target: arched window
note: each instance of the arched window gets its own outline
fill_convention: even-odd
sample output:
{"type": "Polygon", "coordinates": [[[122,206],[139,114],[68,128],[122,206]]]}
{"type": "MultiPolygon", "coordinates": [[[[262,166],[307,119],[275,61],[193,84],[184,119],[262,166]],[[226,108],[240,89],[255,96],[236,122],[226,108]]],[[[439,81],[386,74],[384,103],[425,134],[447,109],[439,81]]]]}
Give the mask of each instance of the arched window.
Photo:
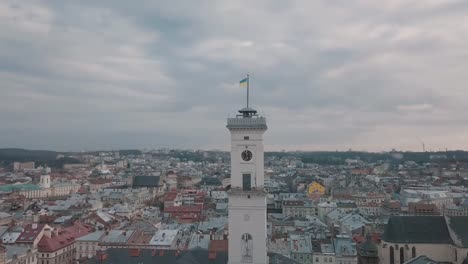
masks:
{"type": "Polygon", "coordinates": [[[403,264],[404,262],[404,249],[402,246],[400,249],[400,264],[403,264]]]}
{"type": "Polygon", "coordinates": [[[415,258],[416,256],[416,249],[413,245],[412,250],[412,258],[415,258]]]}
{"type": "Polygon", "coordinates": [[[253,239],[251,235],[247,233],[244,233],[241,237],[241,251],[242,261],[247,262],[252,262],[253,260],[253,239]]]}
{"type": "Polygon", "coordinates": [[[390,264],[395,264],[394,261],[394,250],[393,246],[390,246],[389,250],[390,252],[390,264]]]}

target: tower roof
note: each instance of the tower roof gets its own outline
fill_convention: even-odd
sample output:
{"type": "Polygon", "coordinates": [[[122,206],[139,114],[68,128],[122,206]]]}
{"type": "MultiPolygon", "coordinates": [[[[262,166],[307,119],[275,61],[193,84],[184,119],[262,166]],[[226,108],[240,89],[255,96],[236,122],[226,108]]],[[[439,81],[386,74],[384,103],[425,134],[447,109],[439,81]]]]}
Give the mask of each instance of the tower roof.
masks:
{"type": "Polygon", "coordinates": [[[240,113],[244,116],[252,116],[257,114],[257,111],[254,109],[249,107],[245,107],[241,109],[240,108],[239,113],[240,113]]]}

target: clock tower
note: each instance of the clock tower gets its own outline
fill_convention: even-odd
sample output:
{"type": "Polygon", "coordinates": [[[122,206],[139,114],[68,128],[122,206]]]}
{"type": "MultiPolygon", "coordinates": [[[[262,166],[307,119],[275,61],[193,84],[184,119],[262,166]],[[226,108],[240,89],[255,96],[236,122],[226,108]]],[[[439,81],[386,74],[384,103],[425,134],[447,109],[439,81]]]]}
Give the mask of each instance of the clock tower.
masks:
{"type": "Polygon", "coordinates": [[[227,123],[227,127],[231,134],[231,188],[228,193],[229,197],[228,212],[229,210],[229,264],[247,263],[262,264],[267,264],[266,231],[266,219],[267,215],[266,204],[266,193],[264,190],[264,159],[263,134],[267,130],[266,119],[258,115],[256,110],[249,108],[247,103],[247,107],[240,110],[238,115],[234,118],[228,118],[227,123]]]}

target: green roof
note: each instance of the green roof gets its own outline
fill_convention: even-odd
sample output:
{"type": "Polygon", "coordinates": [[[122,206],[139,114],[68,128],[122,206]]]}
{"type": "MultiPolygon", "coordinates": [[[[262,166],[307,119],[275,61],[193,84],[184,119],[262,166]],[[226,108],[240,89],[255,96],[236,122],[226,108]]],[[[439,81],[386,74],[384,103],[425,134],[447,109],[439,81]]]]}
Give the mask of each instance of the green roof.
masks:
{"type": "Polygon", "coordinates": [[[23,190],[40,190],[41,188],[36,185],[32,184],[8,184],[10,185],[6,185],[0,186],[0,192],[9,192],[23,190]]]}
{"type": "Polygon", "coordinates": [[[455,244],[462,247],[468,247],[468,216],[453,216],[455,217],[451,217],[447,218],[449,225],[449,227],[454,235],[453,239],[454,239],[455,244]]]}
{"type": "Polygon", "coordinates": [[[134,188],[139,187],[157,187],[161,186],[160,183],[160,177],[158,176],[137,176],[133,178],[133,184],[132,184],[134,188]]]}
{"type": "Polygon", "coordinates": [[[395,243],[409,243],[432,244],[452,244],[452,240],[449,234],[447,225],[443,216],[391,216],[385,228],[383,236],[384,241],[395,243]]]}

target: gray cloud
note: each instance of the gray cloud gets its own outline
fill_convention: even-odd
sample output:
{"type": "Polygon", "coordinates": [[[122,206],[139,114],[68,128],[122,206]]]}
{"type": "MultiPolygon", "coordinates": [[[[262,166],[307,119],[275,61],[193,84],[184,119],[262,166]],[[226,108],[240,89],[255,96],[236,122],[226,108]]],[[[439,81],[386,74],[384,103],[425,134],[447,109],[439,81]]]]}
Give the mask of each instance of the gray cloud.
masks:
{"type": "Polygon", "coordinates": [[[468,110],[465,102],[468,66],[468,28],[465,21],[468,3],[461,0],[412,2],[399,0],[319,1],[239,1],[229,2],[195,1],[140,1],[138,5],[128,1],[35,2],[13,0],[0,2],[0,146],[69,150],[142,147],[216,148],[227,149],[229,135],[225,128],[225,118],[243,105],[245,92],[237,83],[247,71],[252,74],[252,100],[255,107],[269,119],[270,130],[266,134],[267,149],[340,149],[387,150],[391,148],[420,149],[421,139],[434,148],[467,149],[468,118],[464,113],[468,110]]]}

